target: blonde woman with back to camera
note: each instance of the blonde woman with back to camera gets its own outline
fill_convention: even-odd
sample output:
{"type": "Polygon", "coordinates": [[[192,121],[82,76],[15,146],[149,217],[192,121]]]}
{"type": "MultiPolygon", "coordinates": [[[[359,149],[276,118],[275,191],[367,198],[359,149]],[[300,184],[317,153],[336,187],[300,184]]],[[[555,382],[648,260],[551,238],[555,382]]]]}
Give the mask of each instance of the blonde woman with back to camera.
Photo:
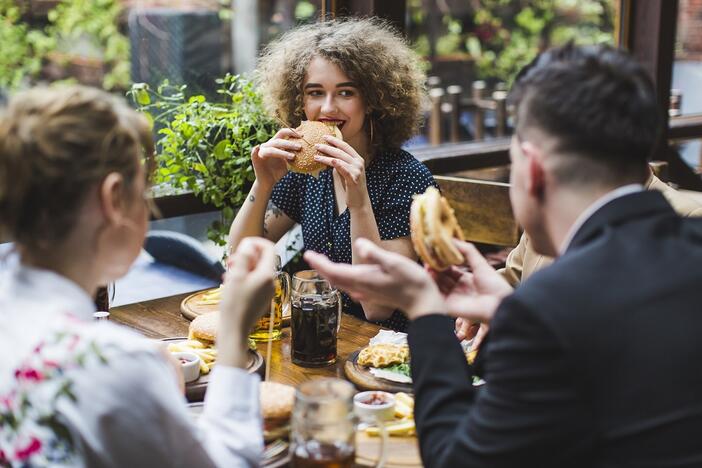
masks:
{"type": "Polygon", "coordinates": [[[35,89],[15,96],[0,118],[0,237],[13,239],[15,249],[0,262],[0,341],[5,351],[0,356],[0,466],[89,466],[94,467],[257,466],[263,445],[258,397],[259,378],[245,372],[247,333],[257,318],[256,304],[270,299],[273,289],[274,254],[272,244],[262,239],[246,239],[240,243],[226,279],[218,343],[218,365],[213,371],[202,418],[195,425],[188,413],[175,368],[153,342],[114,324],[90,321],[95,308],[91,299],[98,287],[124,275],[139,252],[147,229],[148,209],[144,194],[153,164],[153,145],[147,121],[120,101],[96,89],[77,87],[35,89]]]}
{"type": "MultiPolygon", "coordinates": [[[[419,66],[417,56],[394,29],[378,19],[345,19],[317,23],[292,30],[268,46],[260,58],[257,79],[269,112],[294,128],[304,121],[321,121],[337,126],[342,137],[328,135],[317,145],[314,160],[322,170],[318,176],[287,171],[287,164],[308,155],[303,149],[305,141],[292,128],[283,128],[270,140],[253,151],[252,160],[256,178],[248,197],[231,226],[230,243],[233,248],[246,236],[262,236],[276,242],[296,223],[301,223],[305,250],[321,251],[337,262],[358,263],[357,253],[352,246],[355,239],[364,238],[411,259],[416,259],[409,236],[409,214],[412,196],[436,185],[428,169],[401,147],[418,129],[422,118],[421,105],[424,98],[424,75],[419,66]]],[[[404,330],[408,323],[404,314],[391,308],[353,301],[344,294],[344,310],[360,318],[375,321],[396,330],[404,330]]]]}

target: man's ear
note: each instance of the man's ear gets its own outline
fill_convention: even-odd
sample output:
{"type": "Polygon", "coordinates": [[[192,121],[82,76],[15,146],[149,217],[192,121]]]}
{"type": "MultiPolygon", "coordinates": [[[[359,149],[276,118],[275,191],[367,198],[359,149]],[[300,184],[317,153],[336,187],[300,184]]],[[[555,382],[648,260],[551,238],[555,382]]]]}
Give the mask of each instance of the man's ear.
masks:
{"type": "Polygon", "coordinates": [[[521,144],[521,149],[527,160],[527,174],[528,178],[526,186],[528,194],[540,200],[543,199],[545,179],[545,173],[543,163],[543,153],[540,148],[528,141],[526,141],[521,144]]]}
{"type": "Polygon", "coordinates": [[[122,175],[113,171],[107,175],[100,185],[99,189],[100,201],[100,207],[107,224],[119,224],[124,217],[123,212],[126,206],[124,188],[124,180],[122,175]]]}

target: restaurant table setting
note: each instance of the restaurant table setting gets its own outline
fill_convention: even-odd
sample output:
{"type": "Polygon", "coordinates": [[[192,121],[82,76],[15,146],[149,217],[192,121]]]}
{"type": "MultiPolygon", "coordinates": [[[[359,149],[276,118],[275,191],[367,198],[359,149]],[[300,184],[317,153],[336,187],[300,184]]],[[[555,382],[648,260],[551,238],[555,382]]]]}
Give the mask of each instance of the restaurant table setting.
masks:
{"type": "MultiPolygon", "coordinates": [[[[313,270],[298,272],[290,280],[283,271],[277,270],[274,298],[262,308],[261,318],[252,331],[250,357],[246,370],[259,373],[264,381],[282,387],[290,386],[290,406],[287,410],[287,420],[277,427],[284,432],[266,440],[263,466],[326,467],[377,466],[393,467],[422,466],[414,427],[411,385],[401,378],[403,371],[408,374],[409,360],[405,334],[397,334],[343,313],[339,293],[313,270]],[[382,364],[388,364],[397,374],[383,379],[382,364]],[[381,374],[374,376],[372,364],[377,364],[381,374]],[[286,327],[284,317],[289,312],[290,327],[286,327]]],[[[209,370],[216,362],[215,336],[208,335],[206,324],[194,333],[192,325],[199,321],[208,321],[218,313],[220,290],[216,288],[194,294],[175,296],[118,307],[111,310],[111,319],[142,332],[145,336],[165,341],[185,366],[184,357],[197,356],[202,364],[199,377],[186,384],[186,393],[194,416],[200,411],[207,385],[209,370]]],[[[266,431],[270,419],[264,418],[264,434],[273,434],[266,431]]],[[[268,387],[261,385],[262,392],[268,387]]]]}

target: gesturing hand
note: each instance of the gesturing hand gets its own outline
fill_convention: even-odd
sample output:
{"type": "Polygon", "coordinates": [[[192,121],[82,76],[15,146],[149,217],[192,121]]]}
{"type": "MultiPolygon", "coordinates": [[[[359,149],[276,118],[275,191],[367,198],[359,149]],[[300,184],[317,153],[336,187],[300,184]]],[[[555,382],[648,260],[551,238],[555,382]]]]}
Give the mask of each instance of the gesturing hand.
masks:
{"type": "Polygon", "coordinates": [[[386,251],[366,239],[358,239],[354,245],[361,259],[361,264],[347,264],[333,263],[324,256],[310,251],[305,253],[305,260],[331,283],[350,294],[355,300],[403,310],[411,320],[430,313],[443,313],[445,309],[444,301],[438,288],[427,272],[416,263],[401,255],[386,251]]]}
{"type": "Polygon", "coordinates": [[[471,271],[463,271],[455,266],[443,272],[432,271],[431,273],[444,296],[449,315],[462,318],[472,323],[476,322],[489,323],[497,307],[504,297],[512,293],[512,288],[487,262],[484,258],[472,244],[466,242],[454,241],[456,246],[465,257],[465,265],[471,271]]]}
{"type": "Polygon", "coordinates": [[[319,144],[315,145],[320,154],[315,156],[315,160],[330,167],[334,168],[341,177],[346,193],[346,206],[350,209],[358,208],[369,202],[366,183],[365,172],[365,160],[356,151],[352,146],[340,139],[332,136],[326,136],[324,137],[328,144],[319,144]]]}

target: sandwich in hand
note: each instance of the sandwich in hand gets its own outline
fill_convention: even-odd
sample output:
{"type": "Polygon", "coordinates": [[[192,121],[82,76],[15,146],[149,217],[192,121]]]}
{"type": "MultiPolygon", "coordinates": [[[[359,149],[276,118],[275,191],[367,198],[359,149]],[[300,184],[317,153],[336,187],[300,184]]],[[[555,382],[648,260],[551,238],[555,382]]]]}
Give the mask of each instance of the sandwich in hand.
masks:
{"type": "Polygon", "coordinates": [[[331,123],[316,121],[302,121],[300,125],[294,130],[303,138],[294,140],[302,145],[302,149],[295,154],[295,158],[287,163],[289,171],[309,174],[318,177],[320,172],[328,168],[328,166],[319,162],[315,161],[314,157],[318,152],[314,144],[327,144],[323,136],[330,135],[341,139],[342,135],[340,130],[335,124],[331,123]]]}
{"type": "Polygon", "coordinates": [[[453,210],[446,199],[433,187],[429,187],[424,194],[416,195],[412,203],[410,214],[410,220],[411,238],[415,251],[422,261],[436,271],[443,271],[454,265],[461,265],[464,261],[463,256],[453,243],[454,238],[464,240],[462,231],[457,221],[453,210]]]}

